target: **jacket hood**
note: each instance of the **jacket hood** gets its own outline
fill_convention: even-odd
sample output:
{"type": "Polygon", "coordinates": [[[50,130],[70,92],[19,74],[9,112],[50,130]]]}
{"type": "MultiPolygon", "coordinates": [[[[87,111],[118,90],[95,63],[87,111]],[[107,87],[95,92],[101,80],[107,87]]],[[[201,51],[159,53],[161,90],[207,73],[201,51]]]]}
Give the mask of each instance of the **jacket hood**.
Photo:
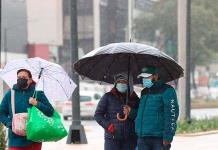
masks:
{"type": "MultiPolygon", "coordinates": [[[[120,94],[116,88],[115,87],[111,89],[111,93],[116,96],[119,96],[120,94]]],[[[138,98],[137,94],[133,91],[129,98],[129,100],[134,100],[132,99],[138,98]]],[[[123,94],[125,95],[127,94],[123,94]]],[[[127,96],[125,96],[125,97],[126,97],[127,96]]]]}
{"type": "Polygon", "coordinates": [[[159,88],[164,85],[164,81],[163,80],[159,80],[155,82],[154,81],[154,85],[150,88],[159,88]]]}

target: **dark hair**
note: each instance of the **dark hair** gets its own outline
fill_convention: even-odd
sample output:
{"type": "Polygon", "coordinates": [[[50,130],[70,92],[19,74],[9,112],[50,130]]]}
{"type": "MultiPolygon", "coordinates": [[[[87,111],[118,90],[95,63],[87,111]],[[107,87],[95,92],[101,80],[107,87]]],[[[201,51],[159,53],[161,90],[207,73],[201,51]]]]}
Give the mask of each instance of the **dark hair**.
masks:
{"type": "Polygon", "coordinates": [[[19,69],[17,72],[17,76],[20,72],[24,72],[28,73],[29,78],[32,78],[32,75],[30,71],[26,69],[19,69]]]}

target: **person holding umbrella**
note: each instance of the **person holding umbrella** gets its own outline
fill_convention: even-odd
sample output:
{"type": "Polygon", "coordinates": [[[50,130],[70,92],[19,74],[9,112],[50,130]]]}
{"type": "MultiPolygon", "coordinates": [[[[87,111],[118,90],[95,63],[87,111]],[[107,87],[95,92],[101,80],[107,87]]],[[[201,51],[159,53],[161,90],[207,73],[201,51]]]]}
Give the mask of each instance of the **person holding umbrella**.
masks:
{"type": "MultiPolygon", "coordinates": [[[[127,120],[122,121],[118,120],[117,117],[117,113],[119,113],[123,111],[123,106],[126,105],[128,86],[128,78],[127,74],[123,73],[120,73],[114,76],[114,86],[111,91],[105,94],[104,95],[99,102],[94,115],[95,119],[99,125],[101,125],[105,130],[105,144],[104,149],[107,150],[134,150],[136,146],[136,141],[137,139],[134,130],[134,120],[130,118],[125,119],[127,120]]],[[[132,89],[133,89],[133,85],[129,85],[130,87],[130,96],[127,104],[131,107],[131,108],[136,109],[138,108],[139,100],[138,96],[136,94],[132,89]]],[[[129,76],[129,84],[131,79],[129,76]]]]}
{"type": "Polygon", "coordinates": [[[44,114],[48,116],[52,116],[54,111],[54,109],[44,94],[44,92],[40,91],[37,92],[37,101],[33,96],[35,92],[35,83],[32,79],[32,75],[30,71],[26,69],[21,69],[17,71],[17,83],[13,86],[13,90],[9,90],[8,90],[3,98],[3,99],[0,106],[0,123],[3,123],[9,130],[8,134],[9,140],[9,150],[41,150],[42,143],[39,143],[31,141],[26,139],[26,136],[17,135],[13,129],[12,120],[13,116],[17,113],[27,113],[27,109],[33,106],[34,106],[41,110],[44,114]],[[14,102],[14,110],[12,104],[13,106],[12,101],[14,102]],[[11,94],[12,92],[13,91],[14,94],[11,94]]]}
{"type": "Polygon", "coordinates": [[[177,125],[176,122],[178,118],[179,112],[179,108],[177,100],[176,92],[175,92],[174,88],[169,85],[164,83],[164,82],[159,75],[158,71],[156,67],[143,67],[141,73],[137,76],[141,78],[144,89],[142,90],[141,95],[139,107],[138,109],[133,108],[130,106],[124,106],[124,113],[129,113],[129,118],[135,119],[135,131],[138,137],[138,150],[169,150],[171,146],[171,143],[175,134],[177,125]]]}
{"type": "MultiPolygon", "coordinates": [[[[184,75],[184,69],[172,58],[162,51],[156,48],[146,44],[130,42],[121,42],[119,43],[112,43],[95,49],[84,56],[74,64],[74,69],[83,79],[86,78],[97,81],[113,84],[114,82],[114,75],[123,72],[131,73],[133,80],[133,84],[139,84],[143,82],[144,89],[142,92],[139,108],[136,108],[125,106],[124,109],[125,118],[134,120],[136,116],[135,125],[136,133],[139,137],[138,139],[139,150],[147,150],[169,148],[176,129],[176,121],[178,117],[178,104],[175,90],[170,86],[165,83],[178,79],[184,75]],[[137,77],[140,73],[144,73],[140,75],[141,80],[137,77]],[[152,140],[151,145],[146,145],[151,142],[146,140],[152,140]],[[131,112],[127,118],[127,114],[131,112]],[[156,141],[159,144],[155,144],[156,141]]],[[[110,122],[108,120],[110,116],[104,114],[108,113],[105,109],[98,121],[105,129],[106,137],[109,135],[108,129],[113,129],[113,125],[109,126],[110,122]]],[[[106,102],[108,100],[103,100],[103,106],[109,107],[106,102]]],[[[106,144],[109,143],[106,138],[106,144]]],[[[108,99],[107,97],[102,99],[108,99]]]]}

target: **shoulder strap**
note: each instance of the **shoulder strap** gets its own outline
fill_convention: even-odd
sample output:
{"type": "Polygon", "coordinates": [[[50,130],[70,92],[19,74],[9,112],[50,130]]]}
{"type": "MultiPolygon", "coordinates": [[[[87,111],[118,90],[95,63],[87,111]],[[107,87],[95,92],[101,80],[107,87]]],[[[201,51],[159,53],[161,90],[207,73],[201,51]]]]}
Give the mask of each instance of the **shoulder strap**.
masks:
{"type": "Polygon", "coordinates": [[[12,88],[11,91],[11,107],[13,115],[15,114],[15,104],[14,100],[15,96],[15,92],[12,88]]]}

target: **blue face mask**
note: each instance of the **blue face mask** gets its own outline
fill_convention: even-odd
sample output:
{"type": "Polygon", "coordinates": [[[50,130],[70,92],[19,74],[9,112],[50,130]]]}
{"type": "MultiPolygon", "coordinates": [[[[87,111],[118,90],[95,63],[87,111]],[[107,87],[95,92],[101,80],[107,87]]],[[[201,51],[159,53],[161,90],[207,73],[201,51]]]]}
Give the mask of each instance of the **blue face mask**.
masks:
{"type": "Polygon", "coordinates": [[[143,78],[143,87],[147,88],[151,88],[153,85],[153,81],[152,83],[151,79],[143,78]]]}
{"type": "Polygon", "coordinates": [[[116,85],[116,89],[121,93],[126,93],[127,89],[127,84],[121,83],[117,83],[116,85]]]}

